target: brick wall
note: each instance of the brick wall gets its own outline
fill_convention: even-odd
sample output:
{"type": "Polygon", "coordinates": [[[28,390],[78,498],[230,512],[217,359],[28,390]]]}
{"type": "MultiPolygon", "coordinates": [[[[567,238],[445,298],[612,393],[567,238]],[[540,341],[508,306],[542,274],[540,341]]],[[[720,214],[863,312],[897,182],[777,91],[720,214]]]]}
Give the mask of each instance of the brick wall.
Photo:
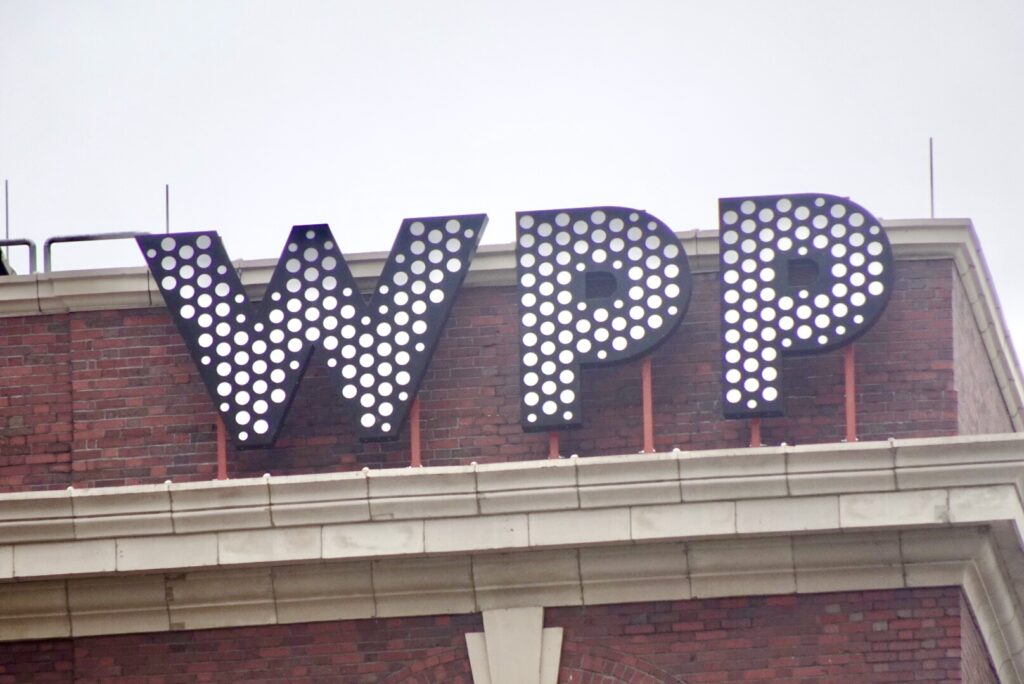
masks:
{"type": "Polygon", "coordinates": [[[1013,427],[993,370],[961,280],[957,274],[954,285],[952,304],[954,327],[954,346],[955,380],[958,399],[958,434],[970,435],[1013,432],[1013,427]]]}
{"type": "Polygon", "coordinates": [[[0,319],[0,485],[1,491],[66,487],[70,483],[72,426],[71,383],[68,325],[68,316],[40,316],[0,319]]]}
{"type": "MultiPolygon", "coordinates": [[[[215,473],[215,419],[213,407],[166,311],[158,308],[11,318],[0,320],[0,491],[100,486],[211,479],[215,473]]],[[[962,382],[959,406],[954,368],[964,377],[980,363],[976,344],[954,364],[954,279],[950,260],[899,262],[893,298],[881,322],[857,343],[859,422],[861,440],[956,434],[964,415],[991,415],[993,389],[977,380],[962,382]]],[[[424,464],[433,466],[545,458],[546,435],[524,433],[519,424],[515,288],[482,287],[463,290],[421,389],[424,464]]],[[[720,404],[717,275],[698,273],[689,314],[679,330],[653,355],[656,448],[690,450],[747,446],[748,423],[722,419],[720,404]]],[[[229,453],[231,477],[339,471],[408,465],[408,432],[394,443],[360,444],[354,436],[352,416],[314,359],[275,449],[229,453]]],[[[783,372],[789,415],[763,422],[765,444],[838,442],[844,435],[842,404],[842,351],[785,361],[783,372]]],[[[584,371],[584,428],[562,436],[562,453],[584,456],[636,452],[641,448],[640,363],[616,367],[584,371]]],[[[972,421],[972,429],[983,430],[998,424],[998,417],[987,423],[972,421]]]]}
{"type": "MultiPolygon", "coordinates": [[[[957,398],[954,390],[951,303],[951,263],[946,261],[899,262],[896,289],[882,319],[856,344],[859,436],[861,440],[953,435],[957,426],[957,398]]],[[[690,450],[744,446],[750,443],[748,422],[722,419],[721,408],[719,317],[717,273],[696,275],[694,298],[679,331],[652,355],[656,448],[690,450]]],[[[762,438],[767,445],[838,442],[845,436],[842,350],[819,355],[789,358],[783,363],[782,376],[788,415],[763,421],[762,438]]],[[[641,447],[639,363],[593,370],[584,374],[584,429],[563,439],[564,452],[585,455],[637,451],[641,447]]]]}
{"type": "Polygon", "coordinates": [[[196,684],[204,682],[246,682],[250,684],[322,683],[371,684],[417,684],[421,683],[472,684],[464,634],[483,629],[479,614],[422,618],[381,619],[90,638],[36,642],[0,643],[0,684],[38,682],[66,684],[196,684]]]}
{"type": "Polygon", "coordinates": [[[961,646],[962,656],[961,660],[962,680],[965,684],[998,684],[998,679],[995,674],[983,640],[977,626],[976,621],[966,600],[962,596],[961,601],[961,646]]]}
{"type": "Polygon", "coordinates": [[[976,628],[957,588],[928,589],[720,599],[714,600],[559,609],[548,612],[547,623],[566,627],[561,682],[684,682],[688,684],[719,682],[825,682],[844,683],[996,681],[983,647],[967,652],[961,650],[962,620],[977,637],[976,628]],[[961,669],[970,671],[993,679],[962,679],[961,669]],[[600,674],[608,679],[587,679],[600,674]]]}
{"type": "MultiPolygon", "coordinates": [[[[563,684],[650,684],[728,682],[832,682],[846,684],[923,681],[985,684],[996,681],[973,621],[957,587],[791,596],[738,598],[549,609],[545,625],[565,628],[559,681],[563,684]]],[[[464,633],[483,629],[479,614],[444,617],[363,620],[0,644],[0,684],[31,682],[90,684],[189,684],[242,681],[265,684],[329,682],[392,684],[433,683],[470,684],[464,633]]]]}

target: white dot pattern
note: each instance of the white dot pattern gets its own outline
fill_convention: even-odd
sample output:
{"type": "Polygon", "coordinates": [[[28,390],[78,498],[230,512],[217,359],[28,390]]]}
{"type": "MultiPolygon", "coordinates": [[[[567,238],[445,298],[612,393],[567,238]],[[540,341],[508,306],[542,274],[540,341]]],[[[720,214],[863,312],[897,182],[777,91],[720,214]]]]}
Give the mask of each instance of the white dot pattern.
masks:
{"type": "Polygon", "coordinates": [[[863,334],[879,318],[887,303],[893,287],[893,260],[890,244],[877,219],[858,204],[832,195],[801,194],[720,199],[720,254],[724,416],[731,418],[783,415],[781,356],[824,351],[841,347],[863,334]],[[797,272],[810,273],[808,282],[798,282],[797,272]]]}
{"type": "Polygon", "coordinates": [[[624,361],[648,353],[673,332],[685,314],[692,289],[687,256],[678,238],[666,225],[646,212],[620,207],[595,207],[517,213],[517,271],[520,314],[521,422],[525,430],[540,430],[581,425],[580,366],[624,361]],[[604,277],[605,291],[588,291],[588,278],[604,277]]]}
{"type": "Polygon", "coordinates": [[[238,446],[269,446],[277,435],[315,345],[321,349],[345,399],[357,403],[362,440],[394,439],[400,430],[486,224],[486,215],[405,219],[371,301],[366,303],[326,224],[294,227],[260,305],[251,304],[216,232],[138,237],[139,243],[171,313],[230,434],[238,446]]]}

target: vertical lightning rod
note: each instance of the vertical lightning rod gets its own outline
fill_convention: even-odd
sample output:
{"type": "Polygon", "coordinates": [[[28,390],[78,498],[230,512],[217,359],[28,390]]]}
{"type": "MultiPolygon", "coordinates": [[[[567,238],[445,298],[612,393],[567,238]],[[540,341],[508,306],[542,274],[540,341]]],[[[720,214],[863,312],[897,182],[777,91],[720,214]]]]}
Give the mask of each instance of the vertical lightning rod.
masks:
{"type": "Polygon", "coordinates": [[[9,205],[8,182],[6,178],[4,184],[4,194],[5,216],[5,239],[10,239],[9,224],[9,205]]]}
{"type": "Polygon", "coordinates": [[[165,184],[165,232],[169,234],[170,230],[169,219],[169,184],[165,184]]]}
{"type": "Polygon", "coordinates": [[[933,142],[933,138],[929,136],[929,172],[930,194],[930,216],[933,220],[935,217],[935,202],[934,179],[934,163],[933,142]]]}

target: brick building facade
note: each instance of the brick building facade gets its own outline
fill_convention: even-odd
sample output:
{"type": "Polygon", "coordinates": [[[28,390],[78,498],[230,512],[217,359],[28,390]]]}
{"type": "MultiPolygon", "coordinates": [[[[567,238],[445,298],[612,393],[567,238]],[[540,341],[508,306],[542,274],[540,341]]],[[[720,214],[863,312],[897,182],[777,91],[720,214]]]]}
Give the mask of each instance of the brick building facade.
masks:
{"type": "MultiPolygon", "coordinates": [[[[859,444],[844,444],[842,351],[785,361],[786,417],[763,421],[763,447],[751,448],[748,422],[722,419],[716,245],[713,234],[683,235],[694,272],[694,297],[681,328],[653,354],[655,454],[641,452],[640,363],[584,371],[584,428],[562,434],[560,460],[547,460],[547,436],[520,428],[516,296],[510,248],[482,249],[420,388],[423,469],[409,469],[409,430],[395,443],[359,443],[351,413],[313,360],[275,448],[227,452],[229,480],[216,481],[216,412],[152,282],[142,269],[0,278],[0,682],[461,682],[1024,682],[1024,629],[1019,604],[1024,568],[1020,544],[1023,404],[1020,376],[970,224],[954,221],[886,223],[898,259],[895,292],[881,321],[856,344],[859,444]]],[[[273,263],[240,263],[243,280],[258,299],[273,263]]],[[[356,275],[371,283],[382,261],[373,255],[350,258],[356,275]]]]}

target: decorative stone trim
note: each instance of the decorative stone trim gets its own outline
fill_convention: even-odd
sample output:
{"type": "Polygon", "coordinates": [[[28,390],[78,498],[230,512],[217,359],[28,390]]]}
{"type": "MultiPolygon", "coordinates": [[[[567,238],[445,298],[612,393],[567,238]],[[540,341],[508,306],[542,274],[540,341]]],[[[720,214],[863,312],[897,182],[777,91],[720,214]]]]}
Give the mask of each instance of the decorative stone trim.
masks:
{"type": "Polygon", "coordinates": [[[1004,571],[1000,537],[1017,535],[1008,525],[895,532],[844,533],[666,544],[601,546],[588,548],[365,562],[336,562],[240,569],[0,583],[0,640],[18,640],[367,618],[486,612],[520,607],[590,605],[719,597],[950,586],[963,587],[1002,682],[1021,682],[1023,638],[1016,583],[1006,573],[1019,575],[1019,568],[1004,571]]]}
{"type": "Polygon", "coordinates": [[[1024,436],[1002,435],[590,458],[465,467],[431,468],[6,495],[0,496],[0,640],[11,640],[376,617],[449,614],[512,609],[714,597],[953,585],[964,587],[1003,682],[1024,681],[1024,557],[1021,553],[1024,436]],[[532,502],[528,512],[516,500],[532,502]]]}
{"type": "Polygon", "coordinates": [[[466,633],[466,641],[473,674],[474,684],[557,684],[563,634],[563,628],[543,628],[543,608],[535,607],[491,610],[483,611],[484,633],[466,633]]]}
{"type": "Polygon", "coordinates": [[[112,564],[119,571],[193,568],[197,557],[228,566],[308,560],[350,559],[575,546],[606,542],[640,542],[740,534],[888,527],[892,520],[922,525],[966,523],[993,514],[1013,516],[1024,456],[1024,436],[1013,434],[651,454],[277,477],[0,495],[0,579],[93,574],[112,564]],[[48,554],[60,557],[59,566],[34,561],[48,554]],[[101,568],[78,567],[76,558],[89,558],[101,568]]]}

